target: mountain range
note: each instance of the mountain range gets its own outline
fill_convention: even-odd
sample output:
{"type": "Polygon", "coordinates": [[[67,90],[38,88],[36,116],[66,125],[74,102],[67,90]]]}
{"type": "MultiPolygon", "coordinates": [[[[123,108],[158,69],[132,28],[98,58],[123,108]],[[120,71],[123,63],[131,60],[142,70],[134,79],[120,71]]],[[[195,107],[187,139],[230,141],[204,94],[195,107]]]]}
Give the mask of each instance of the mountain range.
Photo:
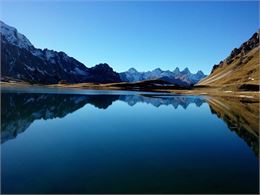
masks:
{"type": "Polygon", "coordinates": [[[73,83],[85,83],[89,82],[96,83],[134,82],[146,80],[163,80],[176,85],[183,86],[188,86],[196,84],[199,81],[206,76],[202,71],[199,71],[195,74],[190,73],[189,69],[187,68],[182,71],[177,68],[173,71],[163,71],[158,68],[152,71],[144,72],[139,72],[132,68],[125,72],[119,73],[115,72],[109,65],[105,63],[97,65],[91,68],[86,67],[85,65],[74,58],[69,56],[65,53],[47,49],[41,49],[35,48],[31,42],[26,37],[26,36],[18,32],[16,28],[9,26],[0,20],[1,30],[1,81],[7,81],[12,80],[23,81],[31,83],[42,84],[73,83]]]}
{"type": "Polygon", "coordinates": [[[120,76],[110,67],[106,64],[99,64],[91,68],[87,68],[84,64],[69,56],[63,52],[59,52],[47,49],[39,49],[35,48],[25,36],[21,34],[14,28],[9,26],[2,22],[1,23],[1,62],[1,66],[2,70],[1,75],[1,79],[8,79],[8,78],[20,80],[32,83],[50,84],[54,83],[63,82],[71,83],[90,82],[108,83],[113,82],[120,82],[120,76]]]}
{"type": "Polygon", "coordinates": [[[135,82],[147,80],[153,80],[158,79],[166,81],[172,83],[180,85],[193,85],[200,81],[202,79],[206,77],[206,76],[202,71],[198,71],[196,74],[192,74],[188,68],[185,68],[185,69],[181,71],[177,66],[173,71],[168,70],[164,71],[159,68],[157,68],[151,71],[143,72],[139,72],[135,69],[131,67],[128,71],[120,73],[120,77],[122,81],[127,82],[135,82]]]}

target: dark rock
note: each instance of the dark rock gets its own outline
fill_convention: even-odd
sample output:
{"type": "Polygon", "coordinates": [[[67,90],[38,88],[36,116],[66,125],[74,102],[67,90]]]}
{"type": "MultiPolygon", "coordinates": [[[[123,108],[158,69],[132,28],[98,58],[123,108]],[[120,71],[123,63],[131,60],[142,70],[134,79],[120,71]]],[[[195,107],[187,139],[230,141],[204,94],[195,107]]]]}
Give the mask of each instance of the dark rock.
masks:
{"type": "Polygon", "coordinates": [[[2,45],[1,54],[1,78],[11,78],[14,80],[18,80],[25,81],[30,83],[53,84],[61,82],[66,83],[97,82],[96,83],[116,82],[120,82],[120,77],[113,69],[106,64],[101,64],[92,68],[87,68],[84,64],[69,56],[63,52],[59,52],[47,49],[43,49],[43,50],[35,48],[25,36],[21,34],[14,28],[7,25],[0,21],[1,27],[1,47],[2,45]]]}
{"type": "MultiPolygon", "coordinates": [[[[254,33],[252,37],[247,41],[242,44],[241,45],[239,48],[234,48],[231,53],[225,60],[228,65],[232,63],[235,59],[240,59],[241,61],[238,65],[241,64],[244,55],[248,53],[250,51],[258,46],[259,46],[259,31],[255,33],[254,33]]],[[[218,65],[214,65],[212,70],[211,73],[213,73],[219,66],[220,68],[223,64],[222,60],[218,65]]]]}
{"type": "Polygon", "coordinates": [[[89,69],[90,76],[90,80],[93,82],[104,83],[108,83],[121,82],[121,80],[119,74],[114,71],[109,65],[105,63],[103,63],[96,65],[96,66],[89,69]]]}

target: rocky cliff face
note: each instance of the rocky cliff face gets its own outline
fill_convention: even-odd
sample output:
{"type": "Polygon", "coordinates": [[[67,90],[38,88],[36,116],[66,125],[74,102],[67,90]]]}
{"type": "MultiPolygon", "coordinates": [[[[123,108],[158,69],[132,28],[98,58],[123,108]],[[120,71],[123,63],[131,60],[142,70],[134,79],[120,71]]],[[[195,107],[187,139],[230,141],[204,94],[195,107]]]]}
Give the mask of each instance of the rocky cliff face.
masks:
{"type": "Polygon", "coordinates": [[[228,57],[222,61],[218,64],[214,65],[210,75],[204,79],[199,82],[198,85],[220,86],[231,85],[235,85],[239,86],[244,84],[249,85],[259,85],[259,32],[255,32],[249,40],[245,42],[238,48],[233,49],[228,57]]]}
{"type": "Polygon", "coordinates": [[[196,74],[192,74],[187,67],[181,72],[178,67],[173,71],[164,71],[159,68],[152,71],[143,72],[139,72],[132,68],[125,72],[119,74],[112,69],[107,63],[99,64],[91,68],[87,68],[84,64],[69,56],[63,52],[59,52],[47,49],[36,49],[33,45],[26,37],[26,36],[20,33],[14,28],[0,21],[1,31],[0,29],[1,39],[1,70],[2,68],[1,77],[2,81],[14,80],[23,81],[31,83],[49,84],[64,83],[81,83],[85,82],[104,83],[111,83],[124,81],[125,82],[133,82],[158,79],[161,80],[166,81],[179,86],[190,86],[195,84],[206,76],[202,71],[198,71],[196,74]]]}
{"type": "Polygon", "coordinates": [[[2,70],[1,75],[1,79],[4,80],[13,79],[25,81],[32,83],[50,84],[54,83],[65,82],[69,83],[92,82],[102,83],[111,82],[119,82],[120,78],[118,74],[114,72],[112,68],[107,65],[99,65],[93,68],[88,68],[83,64],[72,57],[70,57],[63,52],[59,52],[47,49],[44,50],[35,48],[25,36],[21,34],[14,28],[9,26],[2,22],[0,22],[1,28],[1,66],[2,70]]]}

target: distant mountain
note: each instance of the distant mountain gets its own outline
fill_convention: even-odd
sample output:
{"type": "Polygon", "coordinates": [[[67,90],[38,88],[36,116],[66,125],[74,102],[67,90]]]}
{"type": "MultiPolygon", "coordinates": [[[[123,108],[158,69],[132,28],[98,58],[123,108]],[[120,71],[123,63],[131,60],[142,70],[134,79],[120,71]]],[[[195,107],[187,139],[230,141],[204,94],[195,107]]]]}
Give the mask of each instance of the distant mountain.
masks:
{"type": "Polygon", "coordinates": [[[198,82],[202,79],[206,77],[206,76],[202,71],[198,71],[196,74],[192,74],[189,70],[190,69],[186,68],[182,71],[180,71],[178,67],[176,69],[172,71],[168,70],[164,71],[159,68],[157,68],[151,71],[143,72],[138,72],[136,69],[132,68],[125,72],[119,73],[120,75],[121,80],[127,82],[135,82],[147,80],[153,80],[158,79],[166,81],[174,84],[187,86],[196,84],[198,82]]]}
{"type": "Polygon", "coordinates": [[[148,80],[161,80],[180,86],[188,86],[196,84],[199,81],[206,76],[202,71],[198,71],[196,74],[192,74],[187,67],[181,72],[178,67],[173,71],[164,71],[159,68],[152,71],[144,72],[139,72],[133,68],[132,68],[125,72],[121,73],[115,72],[107,63],[95,65],[95,67],[89,68],[77,60],[63,52],[59,52],[47,49],[37,49],[32,44],[26,37],[26,36],[20,33],[14,28],[0,21],[1,47],[1,80],[3,81],[14,80],[23,81],[31,83],[48,84],[65,83],[82,83],[86,82],[103,83],[112,83],[124,81],[125,82],[134,82],[148,80]]]}
{"type": "Polygon", "coordinates": [[[93,82],[100,83],[108,83],[121,82],[120,76],[117,72],[113,71],[113,70],[109,65],[105,63],[101,63],[89,69],[89,80],[93,82]]]}
{"type": "Polygon", "coordinates": [[[209,86],[215,86],[222,87],[233,86],[232,89],[253,90],[251,89],[259,90],[259,31],[254,33],[252,37],[247,41],[245,42],[238,48],[233,49],[230,55],[225,59],[218,64],[214,65],[210,75],[198,83],[198,86],[204,85],[209,86]]]}
{"type": "Polygon", "coordinates": [[[63,52],[59,52],[47,49],[44,50],[35,48],[27,38],[22,34],[18,32],[15,28],[11,27],[0,21],[1,31],[0,29],[1,37],[1,80],[9,79],[13,79],[25,81],[32,83],[38,83],[47,84],[63,82],[71,83],[88,82],[106,83],[111,82],[121,82],[119,74],[113,71],[113,69],[106,64],[100,64],[92,68],[87,68],[84,64],[69,56],[63,52]]]}

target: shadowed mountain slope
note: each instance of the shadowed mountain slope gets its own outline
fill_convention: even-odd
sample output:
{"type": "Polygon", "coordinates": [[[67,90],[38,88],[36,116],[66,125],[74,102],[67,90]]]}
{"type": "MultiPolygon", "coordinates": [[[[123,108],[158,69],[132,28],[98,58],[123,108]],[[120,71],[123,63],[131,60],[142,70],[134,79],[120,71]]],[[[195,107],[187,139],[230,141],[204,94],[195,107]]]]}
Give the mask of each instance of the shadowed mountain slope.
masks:
{"type": "Polygon", "coordinates": [[[91,68],[87,68],[84,64],[69,56],[63,52],[59,52],[47,49],[36,49],[25,36],[17,31],[18,30],[0,21],[1,49],[1,81],[17,80],[32,83],[42,84],[69,83],[96,82],[94,83],[107,83],[120,82],[121,80],[119,74],[114,71],[108,64],[99,64],[91,68]]]}

